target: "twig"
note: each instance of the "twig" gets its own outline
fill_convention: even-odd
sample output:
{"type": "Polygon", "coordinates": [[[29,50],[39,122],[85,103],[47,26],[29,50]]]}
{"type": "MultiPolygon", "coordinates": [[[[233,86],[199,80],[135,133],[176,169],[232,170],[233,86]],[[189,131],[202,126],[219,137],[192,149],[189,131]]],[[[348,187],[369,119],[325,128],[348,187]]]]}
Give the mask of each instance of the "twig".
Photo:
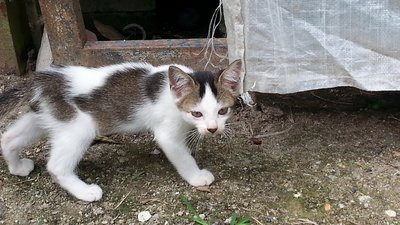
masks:
{"type": "Polygon", "coordinates": [[[311,93],[312,95],[317,98],[324,101],[336,104],[351,105],[354,103],[344,102],[340,102],[334,101],[327,99],[321,97],[317,95],[312,92],[311,93]]]}
{"type": "Polygon", "coordinates": [[[119,215],[118,215],[112,219],[112,223],[113,222],[121,216],[119,215]]]}
{"type": "Polygon", "coordinates": [[[123,197],[120,201],[114,208],[114,210],[118,208],[126,199],[130,194],[131,192],[130,190],[127,195],[123,197]]]}
{"type": "Polygon", "coordinates": [[[253,137],[255,138],[263,138],[272,136],[277,135],[279,135],[287,132],[293,128],[293,126],[290,127],[282,131],[274,132],[263,134],[257,135],[253,137]]]}
{"type": "Polygon", "coordinates": [[[390,115],[389,118],[391,118],[395,120],[400,121],[400,119],[392,115],[390,115]]]}
{"type": "Polygon", "coordinates": [[[253,221],[254,220],[257,224],[261,225],[265,225],[264,224],[254,217],[251,217],[253,221]]]}
{"type": "Polygon", "coordinates": [[[303,224],[308,224],[317,225],[319,224],[315,222],[308,219],[298,219],[299,222],[293,222],[292,224],[296,225],[303,224]]]}
{"type": "Polygon", "coordinates": [[[139,202],[142,204],[152,203],[155,202],[160,202],[162,201],[156,198],[151,198],[153,199],[146,199],[139,202]]]}
{"type": "Polygon", "coordinates": [[[263,214],[261,211],[253,209],[245,208],[241,208],[244,210],[250,212],[255,212],[261,215],[263,214]]]}
{"type": "Polygon", "coordinates": [[[38,179],[38,175],[37,177],[33,179],[34,178],[32,178],[25,180],[13,183],[10,185],[15,185],[28,182],[32,181],[36,181],[38,179]]]}
{"type": "Polygon", "coordinates": [[[92,144],[93,145],[100,143],[115,144],[121,144],[123,143],[114,140],[106,136],[96,136],[92,144]]]}
{"type": "Polygon", "coordinates": [[[251,124],[249,122],[249,130],[252,136],[254,135],[254,134],[251,124]]]}

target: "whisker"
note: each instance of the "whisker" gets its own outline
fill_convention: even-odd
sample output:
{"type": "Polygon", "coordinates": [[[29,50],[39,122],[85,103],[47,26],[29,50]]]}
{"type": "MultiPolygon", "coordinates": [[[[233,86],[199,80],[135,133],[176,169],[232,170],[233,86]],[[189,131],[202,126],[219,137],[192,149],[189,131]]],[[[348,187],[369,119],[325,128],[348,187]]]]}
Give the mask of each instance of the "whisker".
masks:
{"type": "Polygon", "coordinates": [[[190,151],[197,150],[198,150],[200,145],[200,142],[202,135],[198,133],[197,129],[192,129],[186,133],[187,135],[185,139],[187,146],[192,150],[190,151]]]}

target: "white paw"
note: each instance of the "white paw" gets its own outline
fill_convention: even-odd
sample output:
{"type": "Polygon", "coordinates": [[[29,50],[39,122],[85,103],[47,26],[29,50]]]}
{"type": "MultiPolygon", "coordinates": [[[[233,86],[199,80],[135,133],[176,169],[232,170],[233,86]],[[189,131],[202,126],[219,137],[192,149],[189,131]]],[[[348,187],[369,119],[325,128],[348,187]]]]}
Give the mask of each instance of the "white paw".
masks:
{"type": "Polygon", "coordinates": [[[82,190],[78,193],[74,196],[81,200],[89,202],[96,201],[100,200],[102,197],[102,190],[99,186],[95,184],[90,184],[92,185],[87,185],[86,188],[82,190]]]}
{"type": "Polygon", "coordinates": [[[30,159],[22,158],[17,165],[9,166],[9,170],[11,174],[21,176],[28,176],[30,173],[34,168],[34,162],[30,159]]]}
{"type": "Polygon", "coordinates": [[[215,179],[212,173],[209,171],[205,169],[201,169],[203,170],[200,170],[196,173],[192,175],[188,181],[192,186],[207,186],[211,184],[214,180],[215,179]]]}

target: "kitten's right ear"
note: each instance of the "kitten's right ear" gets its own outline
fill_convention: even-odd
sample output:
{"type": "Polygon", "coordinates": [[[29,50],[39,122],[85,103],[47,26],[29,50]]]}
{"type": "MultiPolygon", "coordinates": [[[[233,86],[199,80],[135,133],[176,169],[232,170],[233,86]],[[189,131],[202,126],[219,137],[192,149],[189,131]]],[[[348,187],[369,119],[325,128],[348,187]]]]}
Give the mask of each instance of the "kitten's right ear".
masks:
{"type": "Polygon", "coordinates": [[[169,81],[170,87],[176,98],[180,99],[181,98],[192,92],[195,86],[195,83],[192,77],[183,71],[179,68],[175,66],[170,66],[168,70],[169,81]]]}

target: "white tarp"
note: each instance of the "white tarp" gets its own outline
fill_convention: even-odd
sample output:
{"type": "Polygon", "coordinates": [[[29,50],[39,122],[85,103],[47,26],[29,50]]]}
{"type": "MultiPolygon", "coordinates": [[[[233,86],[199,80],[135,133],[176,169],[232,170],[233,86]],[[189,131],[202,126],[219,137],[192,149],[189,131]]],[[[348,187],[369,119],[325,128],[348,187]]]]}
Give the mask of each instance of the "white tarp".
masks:
{"type": "Polygon", "coordinates": [[[400,90],[400,0],[223,0],[224,15],[228,38],[228,53],[231,60],[242,58],[245,63],[246,76],[244,90],[268,93],[290,93],[308,90],[341,86],[351,86],[370,91],[400,90]]]}

